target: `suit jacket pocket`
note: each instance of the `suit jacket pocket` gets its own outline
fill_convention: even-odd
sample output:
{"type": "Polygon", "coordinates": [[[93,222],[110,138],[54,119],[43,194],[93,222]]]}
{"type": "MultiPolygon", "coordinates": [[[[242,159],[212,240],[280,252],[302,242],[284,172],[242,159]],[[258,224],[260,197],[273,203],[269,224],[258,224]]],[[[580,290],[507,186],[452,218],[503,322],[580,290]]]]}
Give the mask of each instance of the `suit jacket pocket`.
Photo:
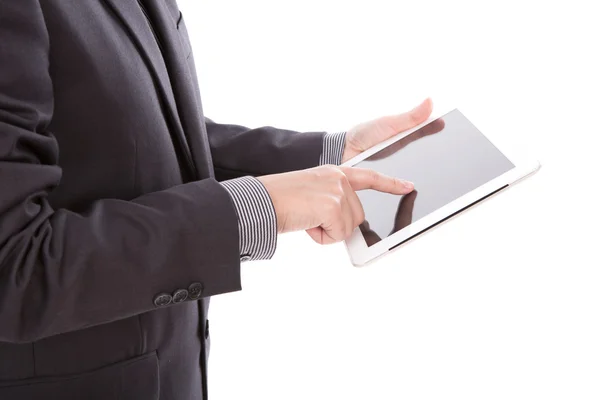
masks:
{"type": "Polygon", "coordinates": [[[158,399],[159,393],[159,380],[158,359],[155,351],[135,358],[107,366],[97,370],[76,375],[42,378],[37,378],[8,382],[0,382],[0,400],[42,400],[50,399],[73,400],[79,399],[94,400],[141,399],[145,400],[158,399]]]}

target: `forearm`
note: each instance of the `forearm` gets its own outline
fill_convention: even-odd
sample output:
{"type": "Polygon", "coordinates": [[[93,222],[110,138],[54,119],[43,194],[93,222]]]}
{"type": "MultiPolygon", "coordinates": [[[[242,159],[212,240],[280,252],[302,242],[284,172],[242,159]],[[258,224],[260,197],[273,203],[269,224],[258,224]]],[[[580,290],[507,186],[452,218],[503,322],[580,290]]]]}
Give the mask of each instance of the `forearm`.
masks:
{"type": "Polygon", "coordinates": [[[237,218],[233,204],[226,191],[215,180],[205,180],[146,195],[132,201],[108,200],[97,201],[82,213],[51,209],[46,201],[24,202],[22,207],[1,209],[0,218],[4,220],[0,240],[0,341],[25,342],[64,332],[75,330],[120,319],[172,304],[156,298],[161,293],[171,294],[177,289],[200,283],[203,290],[188,300],[240,289],[237,218]]]}
{"type": "Polygon", "coordinates": [[[318,165],[323,145],[324,132],[308,132],[302,133],[270,127],[251,129],[236,125],[217,124],[207,118],[206,124],[216,178],[220,181],[237,178],[248,175],[257,176],[286,172],[309,168],[318,165]]]}

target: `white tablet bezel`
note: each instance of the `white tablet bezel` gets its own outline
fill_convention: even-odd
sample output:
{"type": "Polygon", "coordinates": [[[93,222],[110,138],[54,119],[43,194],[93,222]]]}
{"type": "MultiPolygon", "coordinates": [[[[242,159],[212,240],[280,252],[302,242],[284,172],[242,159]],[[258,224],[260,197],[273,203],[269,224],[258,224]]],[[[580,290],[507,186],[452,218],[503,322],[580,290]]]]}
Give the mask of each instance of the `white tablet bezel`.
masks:
{"type": "MultiPolygon", "coordinates": [[[[366,243],[360,229],[356,228],[350,237],[345,241],[352,263],[357,266],[361,266],[422,232],[467,208],[477,202],[537,171],[540,167],[540,163],[526,154],[522,149],[510,144],[500,135],[489,137],[486,133],[486,125],[474,120],[460,107],[459,111],[477,127],[516,167],[453,201],[369,247],[366,243]]],[[[364,152],[342,164],[344,166],[353,166],[384,148],[409,135],[430,122],[456,109],[454,107],[436,110],[427,121],[388,140],[364,152]]]]}

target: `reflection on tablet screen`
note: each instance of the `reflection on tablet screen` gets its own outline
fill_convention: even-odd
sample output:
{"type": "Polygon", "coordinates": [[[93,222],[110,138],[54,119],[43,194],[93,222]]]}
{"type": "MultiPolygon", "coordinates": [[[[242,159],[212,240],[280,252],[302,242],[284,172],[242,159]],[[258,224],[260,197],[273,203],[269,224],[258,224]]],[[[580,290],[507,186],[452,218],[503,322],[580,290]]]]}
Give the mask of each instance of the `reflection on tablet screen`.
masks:
{"type": "Polygon", "coordinates": [[[416,188],[412,193],[402,196],[367,190],[357,192],[363,206],[366,218],[360,229],[368,246],[374,244],[491,180],[514,168],[513,164],[472,124],[457,109],[435,120],[402,139],[374,154],[356,165],[357,167],[373,169],[385,174],[414,182],[416,188]]]}

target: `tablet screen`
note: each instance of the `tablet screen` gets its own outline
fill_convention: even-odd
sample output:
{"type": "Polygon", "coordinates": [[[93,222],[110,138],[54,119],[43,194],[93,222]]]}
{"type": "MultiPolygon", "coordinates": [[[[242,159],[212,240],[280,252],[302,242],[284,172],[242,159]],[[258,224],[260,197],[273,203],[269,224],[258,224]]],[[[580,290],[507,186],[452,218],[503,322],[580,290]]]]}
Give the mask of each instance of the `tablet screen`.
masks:
{"type": "Polygon", "coordinates": [[[472,124],[458,110],[454,110],[358,163],[357,167],[373,169],[385,174],[414,182],[415,190],[410,194],[401,196],[366,190],[357,192],[365,211],[365,222],[359,226],[368,247],[374,244],[495,178],[512,169],[514,165],[472,124]]]}

